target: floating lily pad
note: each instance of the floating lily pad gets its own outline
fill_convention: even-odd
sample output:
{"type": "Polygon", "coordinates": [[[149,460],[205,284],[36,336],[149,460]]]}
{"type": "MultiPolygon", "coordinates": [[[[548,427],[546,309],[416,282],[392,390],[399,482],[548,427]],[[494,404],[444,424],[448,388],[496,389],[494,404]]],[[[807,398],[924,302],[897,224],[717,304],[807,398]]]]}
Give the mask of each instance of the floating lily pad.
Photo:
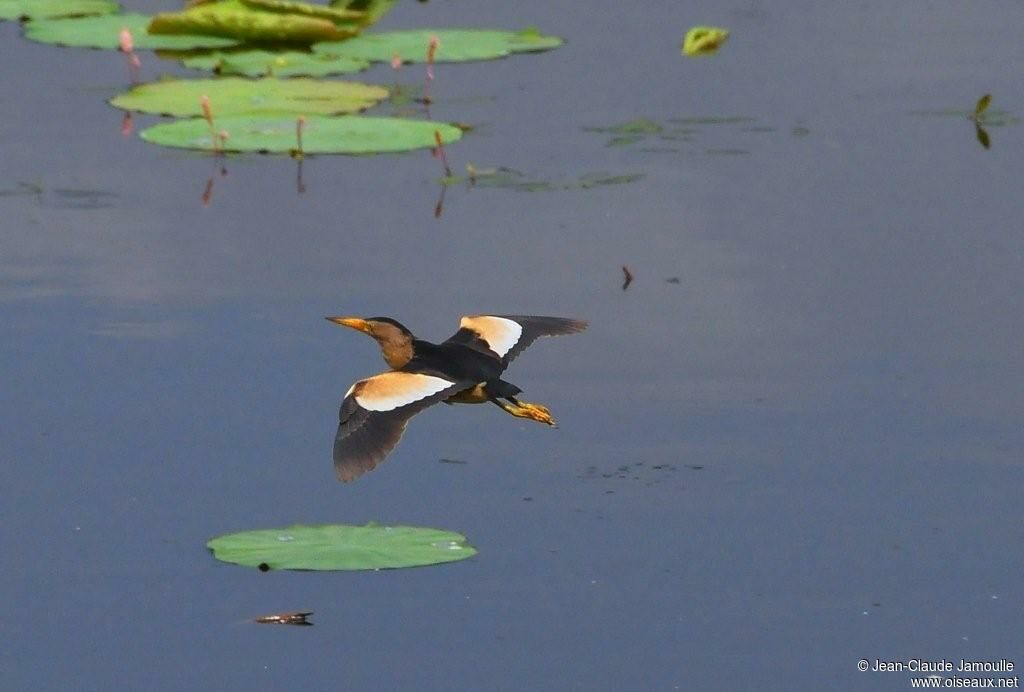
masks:
{"type": "Polygon", "coordinates": [[[0,0],[0,20],[29,19],[48,19],[64,17],[76,17],[109,14],[118,11],[120,5],[110,0],[0,0]]]}
{"type": "Polygon", "coordinates": [[[428,45],[432,37],[437,37],[440,42],[435,55],[435,62],[455,62],[494,59],[504,57],[512,53],[542,51],[556,48],[564,42],[561,38],[541,35],[535,30],[530,29],[517,32],[467,29],[424,29],[419,30],[387,32],[364,34],[346,41],[318,43],[313,46],[313,51],[339,55],[346,55],[376,62],[389,62],[396,54],[404,62],[426,62],[428,45]]]}
{"type": "Polygon", "coordinates": [[[235,45],[238,41],[218,37],[185,35],[175,36],[152,36],[146,31],[151,17],[139,14],[116,14],[81,18],[33,20],[25,25],[25,37],[37,42],[75,47],[107,49],[118,49],[121,29],[126,27],[132,34],[135,49],[170,49],[215,48],[235,45]]]}
{"type": "Polygon", "coordinates": [[[681,52],[686,56],[695,57],[707,56],[716,53],[729,36],[729,31],[723,28],[707,26],[697,26],[690,29],[685,36],[681,52]]]}
{"type": "MultiPolygon", "coordinates": [[[[308,45],[317,41],[332,41],[354,36],[361,28],[355,21],[323,16],[322,12],[330,8],[320,7],[321,13],[308,12],[264,11],[239,0],[222,0],[218,2],[196,5],[181,12],[157,14],[149,25],[149,33],[163,35],[196,34],[230,38],[245,42],[270,43],[299,43],[308,45]]],[[[294,6],[302,3],[287,3],[294,6]]]]}
{"type": "MultiPolygon", "coordinates": [[[[355,116],[326,117],[308,116],[303,125],[303,154],[366,154],[399,152],[435,146],[435,132],[439,133],[443,142],[447,144],[461,139],[462,131],[454,126],[426,121],[355,116]]],[[[213,140],[209,125],[205,120],[197,118],[158,124],[143,131],[140,135],[146,141],[165,146],[212,151],[218,149],[231,152],[294,153],[297,148],[297,117],[279,117],[235,116],[216,119],[216,130],[228,132],[228,140],[222,144],[213,140]]]]}
{"type": "Polygon", "coordinates": [[[280,529],[248,531],[221,536],[208,541],[207,546],[218,560],[261,569],[322,570],[373,570],[422,566],[457,561],[471,557],[477,552],[462,534],[437,529],[406,526],[384,526],[369,524],[364,526],[342,525],[296,526],[280,529]]]}
{"type": "Polygon", "coordinates": [[[368,62],[357,58],[324,54],[316,54],[296,51],[276,52],[253,50],[236,52],[218,52],[188,57],[182,61],[185,66],[194,69],[207,70],[226,75],[240,75],[252,77],[270,76],[283,77],[303,76],[316,77],[337,74],[355,73],[370,67],[368,62]]]}
{"type": "Polygon", "coordinates": [[[238,78],[178,80],[151,83],[140,85],[112,99],[111,104],[121,109],[184,117],[202,115],[200,100],[205,94],[209,99],[215,120],[219,123],[223,117],[241,114],[294,114],[299,115],[351,113],[365,109],[386,98],[388,94],[385,88],[354,82],[267,78],[256,80],[238,78]]]}

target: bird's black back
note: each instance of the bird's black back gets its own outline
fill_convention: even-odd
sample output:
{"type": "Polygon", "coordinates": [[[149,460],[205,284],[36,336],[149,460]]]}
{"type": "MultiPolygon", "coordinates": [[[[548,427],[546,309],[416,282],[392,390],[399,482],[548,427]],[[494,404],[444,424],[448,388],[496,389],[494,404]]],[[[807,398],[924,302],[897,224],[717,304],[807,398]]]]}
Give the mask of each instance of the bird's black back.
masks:
{"type": "Polygon", "coordinates": [[[443,375],[455,381],[474,382],[484,382],[498,378],[504,369],[500,360],[462,344],[448,342],[440,344],[435,344],[421,340],[413,340],[413,359],[401,369],[410,372],[431,372],[443,375]]]}

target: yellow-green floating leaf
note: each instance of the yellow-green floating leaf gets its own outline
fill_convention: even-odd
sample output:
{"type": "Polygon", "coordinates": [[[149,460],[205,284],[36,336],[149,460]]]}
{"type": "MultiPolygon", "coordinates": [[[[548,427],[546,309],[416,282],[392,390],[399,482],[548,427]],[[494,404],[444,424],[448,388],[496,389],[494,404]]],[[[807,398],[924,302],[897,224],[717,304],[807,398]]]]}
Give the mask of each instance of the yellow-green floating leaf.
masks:
{"type": "Polygon", "coordinates": [[[361,12],[363,16],[360,21],[363,27],[369,26],[375,23],[391,10],[396,0],[333,0],[329,3],[332,8],[335,8],[361,12]]]}
{"type": "Polygon", "coordinates": [[[110,0],[0,0],[0,20],[28,19],[48,19],[64,17],[76,17],[109,14],[118,11],[120,5],[110,0]]]}
{"type": "Polygon", "coordinates": [[[461,560],[474,556],[477,551],[462,534],[433,528],[368,524],[364,526],[343,525],[293,526],[288,528],[239,532],[211,539],[206,545],[218,560],[265,570],[372,570],[424,566],[461,560]]]}
{"type": "Polygon", "coordinates": [[[707,26],[697,26],[690,29],[685,36],[682,48],[682,53],[691,57],[707,56],[716,53],[729,36],[729,31],[723,28],[707,26]]]}
{"type": "Polygon", "coordinates": [[[173,36],[154,36],[146,32],[151,16],[138,14],[114,14],[101,16],[61,19],[34,20],[25,25],[25,37],[37,42],[75,47],[109,49],[118,49],[121,29],[126,27],[132,34],[135,49],[167,49],[216,48],[235,45],[238,41],[218,37],[189,35],[173,36]]]}
{"type": "Polygon", "coordinates": [[[335,23],[344,23],[361,22],[365,17],[365,13],[357,10],[351,10],[288,0],[240,0],[245,6],[256,10],[286,14],[293,14],[327,19],[335,23]]]}
{"type": "Polygon", "coordinates": [[[222,117],[241,114],[291,114],[302,115],[351,113],[361,111],[388,97],[388,91],[381,87],[353,82],[266,78],[255,80],[236,78],[176,80],[142,84],[111,100],[111,104],[121,109],[185,117],[202,115],[200,101],[203,96],[208,96],[215,120],[219,122],[222,117]]]}
{"type": "Polygon", "coordinates": [[[302,76],[317,77],[339,74],[347,74],[359,72],[369,67],[369,62],[357,58],[293,51],[276,52],[257,50],[232,52],[216,52],[193,56],[183,59],[183,64],[189,68],[212,71],[224,75],[239,75],[253,77],[269,76],[284,77],[302,76]]]}
{"type": "MultiPolygon", "coordinates": [[[[440,134],[443,143],[449,144],[461,138],[462,130],[450,125],[426,121],[356,116],[325,117],[321,116],[307,116],[303,125],[303,154],[366,154],[399,152],[435,146],[435,132],[440,134]]],[[[182,120],[156,125],[143,131],[140,136],[146,141],[164,146],[212,151],[220,149],[231,152],[249,152],[291,154],[297,149],[297,117],[234,116],[215,119],[216,131],[229,134],[225,143],[215,142],[208,123],[200,118],[182,120]]]]}
{"type": "Polygon", "coordinates": [[[337,23],[329,18],[307,14],[257,10],[239,0],[223,0],[219,2],[196,5],[182,12],[157,14],[149,25],[149,33],[162,35],[193,34],[225,37],[245,42],[268,43],[295,43],[308,45],[317,41],[338,40],[355,35],[358,31],[359,26],[351,22],[337,23]]]}
{"type": "Polygon", "coordinates": [[[991,94],[985,94],[977,101],[975,109],[974,116],[977,119],[982,117],[989,107],[992,99],[991,94]]]}
{"type": "Polygon", "coordinates": [[[517,32],[490,30],[462,29],[423,29],[365,34],[343,42],[316,43],[313,47],[314,52],[355,57],[376,62],[389,62],[397,55],[403,62],[426,62],[429,43],[434,36],[440,41],[435,54],[435,62],[458,62],[501,58],[513,53],[542,51],[556,48],[564,42],[561,38],[542,35],[532,29],[517,32]]]}

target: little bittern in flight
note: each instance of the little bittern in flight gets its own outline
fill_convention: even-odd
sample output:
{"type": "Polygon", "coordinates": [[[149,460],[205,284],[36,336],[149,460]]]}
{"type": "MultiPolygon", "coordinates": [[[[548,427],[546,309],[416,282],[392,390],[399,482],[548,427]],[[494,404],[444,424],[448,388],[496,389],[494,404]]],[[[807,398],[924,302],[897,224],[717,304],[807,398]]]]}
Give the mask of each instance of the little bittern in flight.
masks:
{"type": "Polygon", "coordinates": [[[391,370],[358,381],[348,389],[341,405],[333,455],[337,474],[342,481],[349,482],[377,466],[398,443],[409,420],[417,413],[435,403],[494,403],[509,414],[554,426],[554,420],[546,406],[517,400],[520,388],[499,378],[510,362],[539,337],[578,333],[586,328],[587,322],[556,317],[505,315],[478,315],[462,317],[459,330],[444,342],[436,344],[416,338],[406,327],[391,318],[327,317],[331,322],[352,328],[372,336],[379,344],[384,359],[391,370]]]}

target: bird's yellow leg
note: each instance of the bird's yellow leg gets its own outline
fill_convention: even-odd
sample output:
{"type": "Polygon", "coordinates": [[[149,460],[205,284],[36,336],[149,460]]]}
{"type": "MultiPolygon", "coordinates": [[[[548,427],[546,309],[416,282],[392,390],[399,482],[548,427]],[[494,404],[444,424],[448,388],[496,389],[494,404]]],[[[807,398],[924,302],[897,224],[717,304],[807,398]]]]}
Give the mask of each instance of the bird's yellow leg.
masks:
{"type": "Polygon", "coordinates": [[[508,402],[498,399],[491,400],[508,413],[514,416],[534,420],[548,425],[553,427],[557,427],[555,422],[548,408],[542,405],[538,404],[520,401],[516,399],[510,398],[508,402]]]}

